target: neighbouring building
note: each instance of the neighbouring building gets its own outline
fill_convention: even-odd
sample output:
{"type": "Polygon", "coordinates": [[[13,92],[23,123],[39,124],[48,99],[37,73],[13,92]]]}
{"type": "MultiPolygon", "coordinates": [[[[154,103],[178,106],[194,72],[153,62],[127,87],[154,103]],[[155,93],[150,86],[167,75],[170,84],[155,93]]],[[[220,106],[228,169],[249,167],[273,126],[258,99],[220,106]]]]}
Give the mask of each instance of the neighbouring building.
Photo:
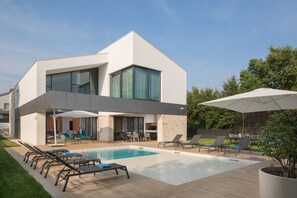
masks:
{"type": "Polygon", "coordinates": [[[9,103],[12,90],[12,89],[7,92],[2,94],[0,94],[0,131],[9,131],[9,103]]]}
{"type": "Polygon", "coordinates": [[[57,132],[64,132],[71,130],[78,130],[82,128],[95,138],[105,141],[121,140],[124,133],[135,132],[140,134],[147,133],[159,141],[170,140],[178,133],[184,134],[182,139],[185,140],[187,135],[186,84],[186,71],[133,31],[126,35],[99,52],[93,55],[80,56],[36,61],[33,65],[17,84],[11,94],[10,109],[11,131],[12,135],[24,141],[37,145],[46,145],[53,136],[53,120],[51,115],[71,110],[83,110],[98,113],[99,118],[85,118],[81,119],[61,118],[56,120],[57,132]]]}
{"type": "Polygon", "coordinates": [[[0,95],[0,123],[9,123],[9,107],[10,99],[10,95],[13,90],[11,88],[11,90],[5,93],[1,94],[0,95]]]}

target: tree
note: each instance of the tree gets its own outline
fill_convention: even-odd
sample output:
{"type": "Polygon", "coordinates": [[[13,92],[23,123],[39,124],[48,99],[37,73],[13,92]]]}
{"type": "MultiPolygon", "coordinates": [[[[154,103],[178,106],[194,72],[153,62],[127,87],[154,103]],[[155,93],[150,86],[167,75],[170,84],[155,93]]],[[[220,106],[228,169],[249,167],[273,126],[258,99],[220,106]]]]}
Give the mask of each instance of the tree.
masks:
{"type": "Polygon", "coordinates": [[[217,108],[200,105],[197,104],[207,101],[216,99],[222,97],[222,95],[219,91],[210,88],[202,89],[201,90],[197,87],[192,87],[192,90],[187,93],[188,117],[188,129],[195,130],[201,128],[209,129],[216,128],[229,128],[233,125],[234,121],[234,117],[233,113],[227,110],[217,108]]]}
{"type": "Polygon", "coordinates": [[[269,50],[270,51],[265,60],[259,59],[254,59],[250,60],[248,68],[246,70],[242,70],[240,74],[240,87],[241,91],[249,91],[261,87],[268,87],[276,89],[297,90],[297,49],[290,46],[276,48],[270,47],[269,50]]]}
{"type": "Polygon", "coordinates": [[[223,83],[223,87],[222,94],[224,97],[234,95],[239,93],[239,87],[240,85],[236,77],[235,76],[234,74],[233,76],[228,79],[227,80],[227,81],[223,83]]]}
{"type": "Polygon", "coordinates": [[[205,122],[206,124],[205,116],[208,109],[206,106],[198,105],[199,103],[210,100],[216,99],[218,96],[219,92],[210,88],[200,90],[198,87],[192,87],[192,90],[187,92],[187,102],[188,108],[187,106],[188,112],[188,128],[191,129],[205,128],[205,122]]]}
{"type": "Polygon", "coordinates": [[[262,84],[259,78],[258,78],[248,69],[249,70],[245,70],[241,71],[240,76],[240,88],[241,92],[245,92],[254,90],[254,89],[262,87],[262,84]]]}

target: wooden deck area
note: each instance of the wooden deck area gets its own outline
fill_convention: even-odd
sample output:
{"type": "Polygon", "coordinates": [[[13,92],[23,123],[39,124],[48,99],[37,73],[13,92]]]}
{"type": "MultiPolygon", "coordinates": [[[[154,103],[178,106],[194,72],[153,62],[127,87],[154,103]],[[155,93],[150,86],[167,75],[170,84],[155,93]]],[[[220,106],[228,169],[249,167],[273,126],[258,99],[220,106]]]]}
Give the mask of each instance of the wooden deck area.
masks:
{"type": "MultiPolygon", "coordinates": [[[[22,161],[23,155],[28,149],[21,147],[15,147],[6,149],[20,164],[25,169],[54,197],[67,197],[71,198],[80,197],[105,197],[120,198],[124,197],[131,198],[136,198],[171,197],[169,198],[182,197],[217,198],[227,197],[246,198],[251,197],[255,198],[259,197],[258,168],[269,165],[272,162],[267,158],[260,155],[251,155],[243,153],[238,155],[239,158],[243,158],[262,161],[260,163],[220,174],[191,182],[176,186],[165,183],[155,180],[130,172],[131,179],[127,179],[125,173],[121,172],[117,176],[113,171],[96,174],[84,175],[80,178],[76,177],[70,179],[66,192],[62,192],[63,182],[54,187],[54,177],[58,167],[55,167],[56,170],[51,171],[47,179],[39,174],[40,169],[34,170],[27,164],[22,161]]],[[[133,145],[145,146],[155,148],[158,142],[152,141],[150,142],[118,142],[112,143],[90,142],[79,144],[68,144],[63,148],[70,149],[77,149],[98,148],[114,146],[133,145]]],[[[182,151],[197,153],[199,149],[195,148],[193,149],[186,149],[182,151]]],[[[222,155],[222,152],[211,151],[209,155],[222,155]]],[[[40,146],[41,149],[52,149],[47,146],[40,146]]],[[[234,154],[227,153],[226,156],[234,157],[234,154]]],[[[207,154],[206,149],[199,152],[207,154]]],[[[173,149],[171,146],[164,149],[173,149]]]]}

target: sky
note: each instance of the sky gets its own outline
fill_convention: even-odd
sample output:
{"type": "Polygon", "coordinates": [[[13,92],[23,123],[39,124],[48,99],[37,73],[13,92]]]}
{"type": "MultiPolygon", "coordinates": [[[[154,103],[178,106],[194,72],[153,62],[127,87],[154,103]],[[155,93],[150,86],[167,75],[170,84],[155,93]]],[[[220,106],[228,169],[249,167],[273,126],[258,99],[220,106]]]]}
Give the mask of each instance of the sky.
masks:
{"type": "Polygon", "coordinates": [[[36,60],[94,54],[131,31],[136,32],[187,71],[187,89],[191,91],[192,87],[221,89],[224,82],[234,74],[238,79],[241,70],[246,69],[251,59],[265,59],[269,51],[269,46],[278,47],[288,45],[297,48],[297,0],[213,0],[209,1],[203,0],[89,0],[85,1],[73,0],[0,0],[0,93],[7,92],[10,88],[14,88],[16,84],[25,74],[36,60]]]}

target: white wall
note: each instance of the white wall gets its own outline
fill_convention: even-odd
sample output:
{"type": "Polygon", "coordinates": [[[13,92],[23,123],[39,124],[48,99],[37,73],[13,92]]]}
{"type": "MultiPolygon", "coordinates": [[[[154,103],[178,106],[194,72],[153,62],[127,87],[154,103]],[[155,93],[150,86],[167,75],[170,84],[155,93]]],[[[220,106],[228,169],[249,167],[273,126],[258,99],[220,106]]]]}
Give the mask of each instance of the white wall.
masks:
{"type": "Polygon", "coordinates": [[[100,53],[108,53],[108,65],[106,68],[106,72],[100,72],[99,80],[100,79],[102,83],[101,95],[104,96],[110,96],[110,74],[123,69],[124,68],[132,65],[133,63],[133,33],[132,35],[131,33],[126,35],[99,52],[100,53]]]}
{"type": "Polygon", "coordinates": [[[37,113],[33,113],[33,114],[26,115],[21,117],[20,130],[21,128],[21,136],[20,138],[21,140],[34,145],[37,145],[37,140],[38,142],[37,135],[37,131],[38,127],[37,126],[37,113]]]}
{"type": "Polygon", "coordinates": [[[133,59],[134,64],[142,66],[161,71],[161,102],[181,104],[186,104],[186,73],[183,69],[162,53],[138,35],[134,33],[134,61],[133,59]]]}
{"type": "Polygon", "coordinates": [[[46,123],[45,118],[45,114],[35,113],[27,115],[21,117],[20,130],[21,128],[21,136],[20,138],[21,140],[34,145],[45,145],[45,141],[46,137],[45,130],[46,123]]]}
{"type": "Polygon", "coordinates": [[[36,144],[39,145],[45,145],[46,143],[46,135],[45,131],[46,127],[46,114],[44,113],[38,113],[36,114],[37,126],[37,130],[36,132],[37,140],[36,144]]]}
{"type": "Polygon", "coordinates": [[[99,74],[98,79],[98,94],[102,96],[109,96],[110,94],[110,89],[109,91],[110,83],[110,76],[107,72],[108,64],[105,64],[99,67],[99,69],[98,76],[99,74]]]}
{"type": "Polygon", "coordinates": [[[16,108],[21,106],[26,103],[36,98],[37,96],[37,64],[35,63],[31,68],[16,86],[15,89],[15,95],[17,103],[16,104],[16,108]]]}
{"type": "Polygon", "coordinates": [[[157,123],[156,115],[152,114],[148,114],[144,115],[144,123],[157,123]]]}

